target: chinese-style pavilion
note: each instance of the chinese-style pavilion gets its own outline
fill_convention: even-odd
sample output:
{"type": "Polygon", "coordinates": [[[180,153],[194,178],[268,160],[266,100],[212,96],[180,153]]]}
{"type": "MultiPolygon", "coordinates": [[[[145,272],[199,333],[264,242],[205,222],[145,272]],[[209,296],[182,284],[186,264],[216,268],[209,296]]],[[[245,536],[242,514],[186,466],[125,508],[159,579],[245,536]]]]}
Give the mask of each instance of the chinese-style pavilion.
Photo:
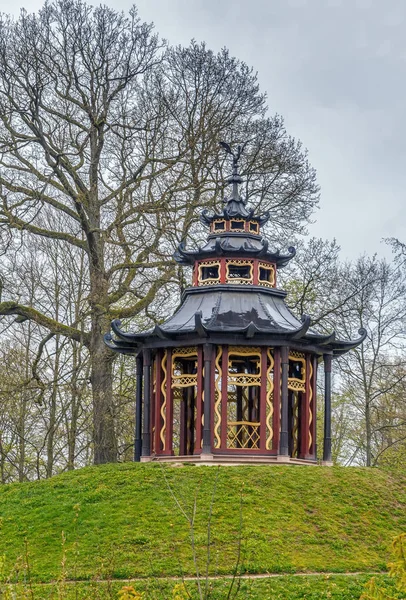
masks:
{"type": "MultiPolygon", "coordinates": [[[[193,267],[193,285],[184,291],[180,306],[172,317],[148,331],[137,333],[123,332],[119,320],[112,323],[113,336],[105,335],[106,344],[116,352],[136,355],[136,409],[135,460],[180,460],[184,462],[257,463],[288,462],[313,464],[316,460],[316,383],[319,362],[324,362],[324,423],[323,462],[331,462],[331,373],[332,357],[345,353],[365,340],[366,331],[359,330],[360,339],[352,341],[336,340],[334,332],[326,335],[310,329],[310,317],[296,318],[285,304],[286,292],[277,288],[277,272],[296,255],[293,247],[285,254],[271,250],[260,232],[270,215],[255,215],[239,195],[238,186],[242,181],[238,173],[239,149],[233,160],[233,172],[228,182],[233,187],[221,214],[202,213],[201,221],[211,229],[204,247],[187,251],[182,243],[174,254],[176,262],[193,267]]],[[[223,143],[229,154],[231,149],[223,143]]]]}

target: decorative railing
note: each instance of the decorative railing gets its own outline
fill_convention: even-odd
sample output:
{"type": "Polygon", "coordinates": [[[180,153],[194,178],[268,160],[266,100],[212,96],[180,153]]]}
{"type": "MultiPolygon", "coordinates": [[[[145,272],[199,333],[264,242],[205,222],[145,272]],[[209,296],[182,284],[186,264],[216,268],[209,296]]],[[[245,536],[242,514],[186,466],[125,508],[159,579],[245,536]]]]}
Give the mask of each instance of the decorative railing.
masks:
{"type": "Polygon", "coordinates": [[[240,421],[227,422],[227,424],[227,448],[232,449],[259,449],[260,437],[260,422],[240,421]]]}

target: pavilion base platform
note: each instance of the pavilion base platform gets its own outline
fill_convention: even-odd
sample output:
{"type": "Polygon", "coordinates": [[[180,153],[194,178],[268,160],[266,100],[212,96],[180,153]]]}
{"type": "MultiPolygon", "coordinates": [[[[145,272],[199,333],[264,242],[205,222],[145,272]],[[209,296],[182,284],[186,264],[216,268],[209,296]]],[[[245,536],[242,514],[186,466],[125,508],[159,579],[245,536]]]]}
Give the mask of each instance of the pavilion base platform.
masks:
{"type": "MultiPolygon", "coordinates": [[[[187,455],[167,456],[147,456],[141,457],[141,462],[148,462],[178,464],[192,464],[200,466],[236,466],[249,465],[253,466],[262,465],[279,465],[283,464],[317,466],[319,463],[315,460],[291,458],[289,456],[275,455],[271,456],[267,455],[258,455],[252,456],[242,455],[226,455],[216,454],[187,455]]],[[[322,463],[329,467],[331,463],[322,463]]]]}

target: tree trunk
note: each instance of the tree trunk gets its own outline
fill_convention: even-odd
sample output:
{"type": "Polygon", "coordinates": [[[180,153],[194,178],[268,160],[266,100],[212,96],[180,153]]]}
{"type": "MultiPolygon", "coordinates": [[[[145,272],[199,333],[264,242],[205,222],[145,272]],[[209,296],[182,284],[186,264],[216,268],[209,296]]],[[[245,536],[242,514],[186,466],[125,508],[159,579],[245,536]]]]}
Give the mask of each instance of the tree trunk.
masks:
{"type": "Polygon", "coordinates": [[[372,451],[371,447],[372,439],[371,423],[370,404],[368,400],[365,405],[365,414],[366,436],[366,466],[369,467],[372,465],[372,451]]]}
{"type": "Polygon", "coordinates": [[[106,318],[94,318],[90,350],[91,362],[91,376],[93,403],[93,424],[94,464],[100,464],[117,461],[117,442],[115,428],[115,419],[113,401],[113,357],[111,351],[104,345],[103,334],[109,330],[110,324],[106,318]]]}

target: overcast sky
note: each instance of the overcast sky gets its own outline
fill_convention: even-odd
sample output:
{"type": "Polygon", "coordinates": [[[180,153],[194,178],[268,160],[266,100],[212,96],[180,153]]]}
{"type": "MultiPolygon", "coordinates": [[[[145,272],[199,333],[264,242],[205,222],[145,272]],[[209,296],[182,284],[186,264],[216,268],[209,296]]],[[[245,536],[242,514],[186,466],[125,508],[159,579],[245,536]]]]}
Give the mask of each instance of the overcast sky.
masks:
{"type": "MultiPolygon", "coordinates": [[[[216,51],[225,45],[237,57],[257,69],[262,90],[267,92],[270,112],[283,114],[289,134],[300,139],[308,149],[311,163],[317,170],[321,193],[321,206],[310,229],[310,234],[330,239],[335,237],[342,247],[343,257],[355,258],[363,252],[390,255],[380,239],[395,236],[406,242],[405,200],[406,176],[406,98],[406,0],[138,0],[137,4],[141,19],[155,23],[157,32],[173,44],[188,44],[191,38],[207,41],[207,46],[216,51]]],[[[22,6],[31,11],[37,10],[43,3],[37,0],[0,0],[0,11],[17,13],[22,6]]],[[[129,0],[108,0],[105,4],[126,11],[133,3],[129,0]]]]}

